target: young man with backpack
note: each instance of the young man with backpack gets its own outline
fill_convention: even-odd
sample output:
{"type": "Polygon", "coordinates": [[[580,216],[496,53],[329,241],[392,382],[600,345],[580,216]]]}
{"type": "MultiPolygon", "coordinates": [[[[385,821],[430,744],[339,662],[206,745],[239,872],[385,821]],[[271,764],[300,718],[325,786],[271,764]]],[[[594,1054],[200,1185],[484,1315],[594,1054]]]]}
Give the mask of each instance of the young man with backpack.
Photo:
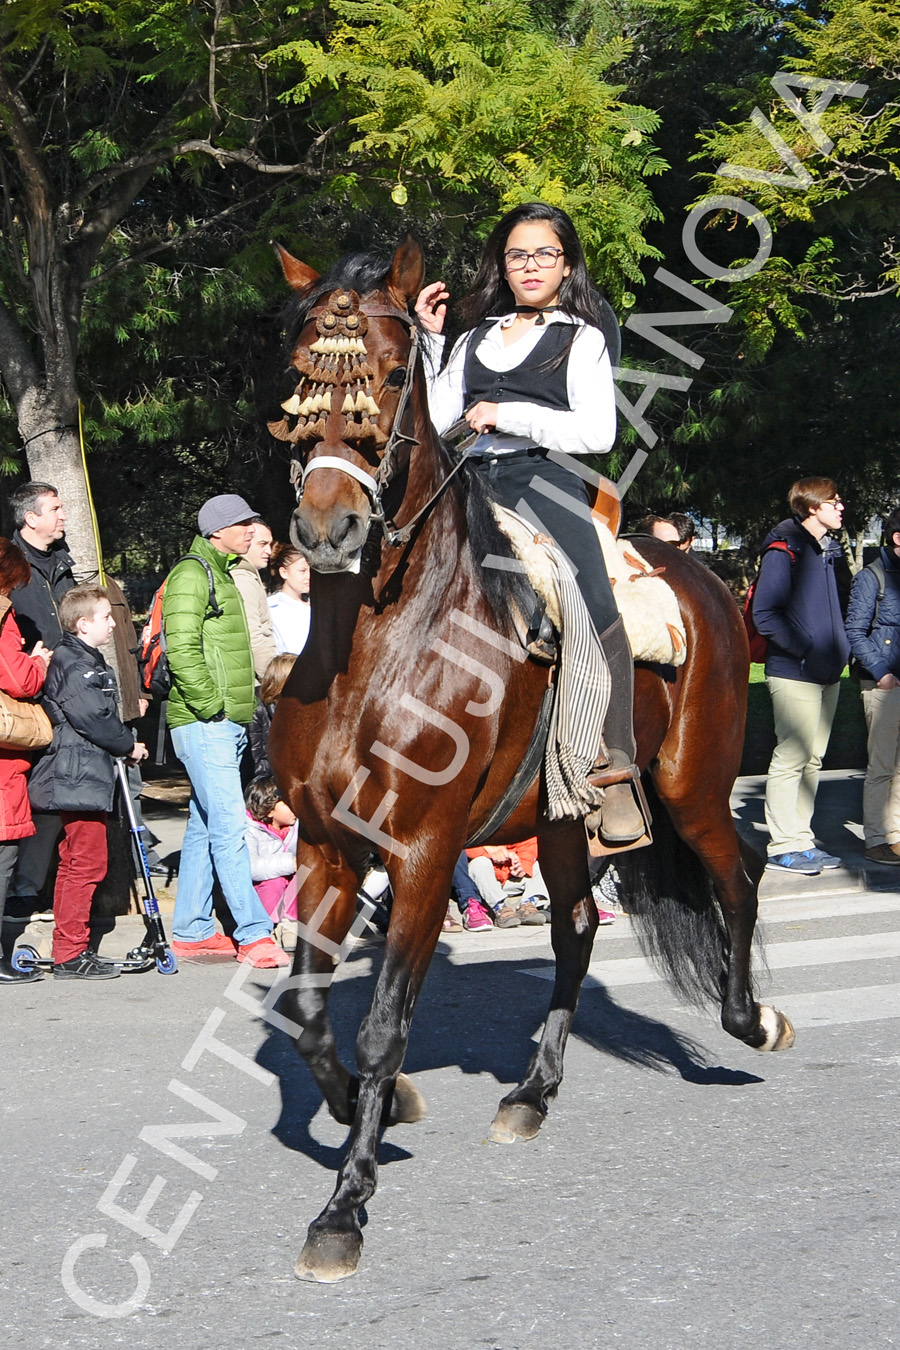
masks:
{"type": "Polygon", "coordinates": [[[895,507],[884,523],[884,542],[876,559],[854,576],[845,628],[857,663],[868,734],[868,763],[863,795],[863,816],[866,860],[885,865],[900,866],[900,507],[895,507]]]}
{"type": "Polygon", "coordinates": [[[843,504],[832,479],[811,476],[794,483],[787,498],[793,516],[777,524],[764,541],[762,561],[752,601],[752,616],[757,632],[768,641],[765,665],[766,683],[772,700],[777,743],[769,766],[764,810],[770,835],[767,867],[809,876],[841,865],[841,860],[816,847],[811,825],[820,771],[837,705],[840,677],[849,653],[837,589],[835,565],[841,555],[839,544],[828,533],[841,527],[843,504]]]}
{"type": "Polygon", "coordinates": [[[272,941],[272,922],[254,888],[245,836],[246,816],[240,777],[240,765],[255,704],[253,661],[245,609],[230,572],[250,546],[252,522],[259,517],[242,497],[224,493],[205,502],[198,515],[198,531],[187,555],[178,561],[166,580],[161,609],[170,682],[167,717],[174,747],[190,779],[192,788],[188,823],[182,847],[174,917],[172,951],[182,959],[201,961],[236,959],[264,968],[289,964],[289,957],[272,941]],[[234,941],[216,930],[213,914],[213,875],[217,876],[235,923],[234,941]]]}

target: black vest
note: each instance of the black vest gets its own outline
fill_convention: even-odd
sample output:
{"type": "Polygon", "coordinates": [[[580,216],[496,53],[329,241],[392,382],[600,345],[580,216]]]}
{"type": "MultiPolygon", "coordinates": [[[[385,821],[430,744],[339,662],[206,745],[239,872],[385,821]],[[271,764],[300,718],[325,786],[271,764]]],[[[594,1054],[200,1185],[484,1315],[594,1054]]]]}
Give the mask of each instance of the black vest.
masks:
{"type": "Polygon", "coordinates": [[[497,372],[484,365],[477,357],[476,350],[496,320],[487,320],[473,329],[468,341],[464,370],[464,407],[468,408],[480,401],[500,403],[509,402],[526,402],[562,411],[570,410],[567,385],[568,350],[573,334],[573,325],[565,322],[547,324],[545,332],[521,364],[507,372],[497,372]],[[553,363],[564,353],[557,366],[553,363]]]}

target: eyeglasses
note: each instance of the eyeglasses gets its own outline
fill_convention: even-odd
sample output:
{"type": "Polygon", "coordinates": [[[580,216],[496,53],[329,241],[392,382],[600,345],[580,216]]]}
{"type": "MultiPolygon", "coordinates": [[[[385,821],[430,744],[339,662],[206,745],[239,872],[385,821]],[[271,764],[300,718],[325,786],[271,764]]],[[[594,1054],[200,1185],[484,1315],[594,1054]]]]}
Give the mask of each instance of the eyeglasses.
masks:
{"type": "Polygon", "coordinates": [[[834,507],[843,506],[844,504],[840,496],[836,495],[832,498],[827,500],[820,505],[825,506],[832,506],[834,507]]]}
{"type": "Polygon", "coordinates": [[[537,266],[542,269],[549,269],[555,267],[560,256],[564,256],[564,249],[552,247],[542,247],[532,252],[516,249],[508,250],[504,255],[507,271],[511,272],[524,269],[530,259],[534,259],[537,266]]]}

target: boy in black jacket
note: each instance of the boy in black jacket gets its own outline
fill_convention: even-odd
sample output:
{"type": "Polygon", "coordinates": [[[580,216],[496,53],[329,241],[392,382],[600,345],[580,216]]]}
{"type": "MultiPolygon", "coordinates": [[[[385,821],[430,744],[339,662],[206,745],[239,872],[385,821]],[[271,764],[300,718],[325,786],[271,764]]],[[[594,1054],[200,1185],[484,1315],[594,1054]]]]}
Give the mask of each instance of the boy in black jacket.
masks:
{"type": "Polygon", "coordinates": [[[60,864],[54,892],[53,975],[57,978],[107,979],[119,976],[119,969],[88,949],[90,911],[94,892],[107,870],[106,816],[112,810],[116,779],[113,757],[126,757],[134,764],[148,755],[118,716],[116,678],[98,650],[110,640],[115,624],[105,588],[83,584],[66,592],[58,607],[64,637],[54,652],[43,693],[43,704],[54,726],[53,743],[32,772],[28,792],[34,810],[59,812],[65,833],[60,846],[60,864]]]}

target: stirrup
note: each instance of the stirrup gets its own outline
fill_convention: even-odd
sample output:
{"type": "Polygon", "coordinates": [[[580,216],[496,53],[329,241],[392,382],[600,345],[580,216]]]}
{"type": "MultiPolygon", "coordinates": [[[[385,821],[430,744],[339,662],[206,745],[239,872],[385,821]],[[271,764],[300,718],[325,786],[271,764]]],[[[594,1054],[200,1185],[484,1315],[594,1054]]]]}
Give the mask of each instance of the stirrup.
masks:
{"type": "Polygon", "coordinates": [[[598,778],[604,779],[604,801],[586,816],[584,820],[589,852],[593,856],[603,856],[634,848],[640,848],[652,843],[650,812],[637,767],[627,764],[627,756],[622,752],[613,751],[608,757],[609,762],[591,775],[591,781],[596,784],[598,778]]]}
{"type": "Polygon", "coordinates": [[[625,752],[617,749],[608,751],[601,747],[601,756],[588,774],[588,783],[597,788],[606,788],[621,783],[636,781],[640,779],[640,771],[636,764],[630,762],[625,752]]]}

